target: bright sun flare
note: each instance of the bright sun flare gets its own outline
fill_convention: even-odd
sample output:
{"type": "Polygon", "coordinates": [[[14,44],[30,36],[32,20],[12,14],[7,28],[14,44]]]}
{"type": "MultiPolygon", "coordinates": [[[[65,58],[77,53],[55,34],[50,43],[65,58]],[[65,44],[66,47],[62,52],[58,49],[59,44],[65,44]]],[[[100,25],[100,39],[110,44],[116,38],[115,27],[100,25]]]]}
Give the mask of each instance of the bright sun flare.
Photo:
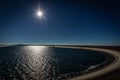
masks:
{"type": "Polygon", "coordinates": [[[43,12],[39,10],[38,12],[37,10],[37,15],[38,17],[42,17],[43,16],[43,12]]]}

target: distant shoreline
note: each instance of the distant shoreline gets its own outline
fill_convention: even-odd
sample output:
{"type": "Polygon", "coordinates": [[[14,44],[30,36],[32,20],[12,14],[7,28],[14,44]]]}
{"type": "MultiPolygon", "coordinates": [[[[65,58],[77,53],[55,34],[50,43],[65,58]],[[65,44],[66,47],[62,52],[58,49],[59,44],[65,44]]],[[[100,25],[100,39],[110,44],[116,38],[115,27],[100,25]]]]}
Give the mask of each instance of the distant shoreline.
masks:
{"type": "Polygon", "coordinates": [[[72,47],[68,46],[57,46],[55,47],[67,48],[80,49],[91,50],[95,51],[99,51],[107,53],[115,57],[115,60],[111,63],[100,69],[90,73],[84,75],[80,75],[80,76],[69,79],[70,80],[86,80],[91,79],[95,77],[97,77],[110,72],[119,68],[120,68],[119,64],[120,66],[120,52],[114,51],[115,50],[105,49],[97,48],[93,47],[95,48],[87,47],[74,47],[70,46],[72,47]]]}

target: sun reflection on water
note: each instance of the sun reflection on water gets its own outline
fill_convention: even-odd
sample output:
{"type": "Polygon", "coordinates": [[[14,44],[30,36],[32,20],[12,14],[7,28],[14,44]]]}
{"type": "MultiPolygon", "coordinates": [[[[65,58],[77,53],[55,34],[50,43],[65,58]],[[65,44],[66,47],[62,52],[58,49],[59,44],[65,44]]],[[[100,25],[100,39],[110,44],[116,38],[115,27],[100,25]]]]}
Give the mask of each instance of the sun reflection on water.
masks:
{"type": "Polygon", "coordinates": [[[34,54],[42,54],[47,52],[48,47],[46,46],[29,46],[25,47],[25,48],[34,54]]]}
{"type": "Polygon", "coordinates": [[[24,48],[22,49],[24,53],[24,55],[21,60],[21,61],[18,62],[24,61],[25,62],[25,66],[23,66],[25,71],[26,70],[29,72],[30,76],[34,78],[35,80],[40,79],[42,79],[48,76],[48,73],[46,72],[49,72],[51,67],[51,64],[49,62],[51,58],[51,56],[49,52],[50,48],[49,50],[49,47],[45,46],[24,46],[24,48]]]}

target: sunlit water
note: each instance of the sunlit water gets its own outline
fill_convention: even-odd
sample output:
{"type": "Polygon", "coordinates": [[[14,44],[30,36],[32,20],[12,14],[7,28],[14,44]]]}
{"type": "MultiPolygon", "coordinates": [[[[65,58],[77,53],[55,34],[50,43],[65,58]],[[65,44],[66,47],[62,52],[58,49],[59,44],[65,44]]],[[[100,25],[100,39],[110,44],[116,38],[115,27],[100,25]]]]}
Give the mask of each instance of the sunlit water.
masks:
{"type": "Polygon", "coordinates": [[[85,50],[73,49],[61,48],[46,46],[11,46],[7,47],[1,47],[0,50],[0,80],[61,80],[87,73],[91,71],[95,70],[100,66],[106,64],[109,59],[109,57],[107,57],[100,52],[85,50]]]}

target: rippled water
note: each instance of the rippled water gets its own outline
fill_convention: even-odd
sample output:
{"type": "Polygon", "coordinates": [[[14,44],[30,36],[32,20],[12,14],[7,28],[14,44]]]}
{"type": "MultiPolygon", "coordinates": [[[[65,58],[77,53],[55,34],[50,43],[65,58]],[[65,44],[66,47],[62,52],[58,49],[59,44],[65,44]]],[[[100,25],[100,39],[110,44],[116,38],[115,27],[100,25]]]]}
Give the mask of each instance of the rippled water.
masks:
{"type": "Polygon", "coordinates": [[[104,55],[100,53],[102,52],[91,51],[87,50],[71,49],[65,48],[61,48],[46,46],[10,46],[8,47],[1,47],[0,50],[0,80],[62,80],[70,77],[77,76],[81,74],[84,74],[95,69],[101,65],[105,64],[105,62],[109,59],[104,55]]]}

